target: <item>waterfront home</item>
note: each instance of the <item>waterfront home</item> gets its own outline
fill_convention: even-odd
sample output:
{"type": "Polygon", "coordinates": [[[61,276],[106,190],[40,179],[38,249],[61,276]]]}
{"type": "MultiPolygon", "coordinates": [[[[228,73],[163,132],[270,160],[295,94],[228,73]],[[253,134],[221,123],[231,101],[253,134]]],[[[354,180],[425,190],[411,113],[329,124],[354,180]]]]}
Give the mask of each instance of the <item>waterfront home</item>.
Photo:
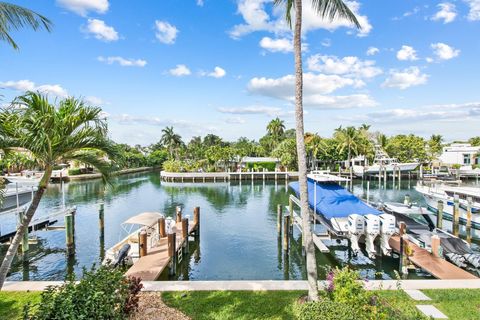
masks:
{"type": "Polygon", "coordinates": [[[443,164],[452,165],[456,164],[461,166],[476,165],[480,164],[480,146],[473,146],[467,143],[454,143],[450,145],[443,148],[443,152],[439,158],[443,164]]]}

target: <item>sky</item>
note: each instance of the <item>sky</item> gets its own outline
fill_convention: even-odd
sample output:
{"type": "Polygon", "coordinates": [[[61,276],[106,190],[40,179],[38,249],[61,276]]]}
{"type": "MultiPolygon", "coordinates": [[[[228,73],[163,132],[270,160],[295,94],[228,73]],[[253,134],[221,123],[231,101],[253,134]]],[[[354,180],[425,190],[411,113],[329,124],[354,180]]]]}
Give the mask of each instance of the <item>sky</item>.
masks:
{"type": "MultiPolygon", "coordinates": [[[[241,136],[257,139],[264,135],[267,123],[277,116],[284,120],[288,129],[294,127],[294,62],[291,30],[284,20],[285,11],[280,7],[273,7],[273,0],[56,0],[9,1],[46,15],[54,24],[52,32],[23,30],[12,33],[21,50],[14,50],[3,41],[0,45],[0,104],[5,104],[28,89],[48,93],[52,100],[72,96],[81,97],[90,104],[101,107],[107,115],[111,137],[117,142],[146,145],[159,141],[164,126],[171,126],[187,141],[193,136],[215,133],[226,140],[235,140],[241,136]]],[[[355,14],[363,27],[359,30],[346,20],[324,21],[311,8],[311,1],[305,0],[303,18],[303,51],[305,130],[329,137],[336,127],[365,124],[388,135],[413,133],[426,137],[440,133],[447,141],[465,139],[480,134],[480,66],[478,62],[480,55],[480,0],[421,1],[417,0],[345,1],[355,14]]]]}

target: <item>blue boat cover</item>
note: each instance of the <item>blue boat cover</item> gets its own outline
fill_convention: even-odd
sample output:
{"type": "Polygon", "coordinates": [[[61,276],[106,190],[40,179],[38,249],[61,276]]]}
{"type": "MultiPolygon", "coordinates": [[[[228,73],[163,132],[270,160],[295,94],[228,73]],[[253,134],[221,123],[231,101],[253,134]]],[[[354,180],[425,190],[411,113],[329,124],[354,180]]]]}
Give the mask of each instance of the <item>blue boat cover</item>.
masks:
{"type": "MultiPolygon", "coordinates": [[[[351,214],[368,215],[366,214],[380,215],[382,212],[370,206],[338,184],[334,183],[323,183],[317,182],[315,187],[314,181],[308,178],[308,198],[309,204],[312,209],[314,208],[315,191],[316,193],[316,210],[318,214],[322,214],[325,218],[329,219],[339,217],[347,217],[351,214]]],[[[293,182],[288,185],[295,191],[298,197],[299,193],[299,182],[293,182]]]]}

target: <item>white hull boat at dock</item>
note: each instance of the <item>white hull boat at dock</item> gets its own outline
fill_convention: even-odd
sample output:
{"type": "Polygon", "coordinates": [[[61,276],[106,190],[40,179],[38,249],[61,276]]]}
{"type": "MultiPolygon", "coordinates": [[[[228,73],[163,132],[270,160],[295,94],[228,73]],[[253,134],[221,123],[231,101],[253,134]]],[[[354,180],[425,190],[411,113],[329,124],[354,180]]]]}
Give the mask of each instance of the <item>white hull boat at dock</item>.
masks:
{"type": "Polygon", "coordinates": [[[460,217],[459,219],[462,224],[466,224],[467,220],[467,216],[468,198],[470,197],[472,201],[470,205],[472,212],[471,222],[474,229],[480,229],[480,188],[464,187],[458,187],[443,185],[436,185],[434,186],[416,186],[415,189],[422,194],[429,209],[436,214],[438,213],[438,201],[443,201],[443,214],[446,219],[451,220],[453,219],[454,204],[455,195],[459,195],[459,209],[460,217]]]}
{"type": "Polygon", "coordinates": [[[19,208],[24,205],[31,201],[37,189],[34,187],[27,187],[13,186],[7,185],[7,187],[4,191],[4,197],[3,201],[0,205],[0,213],[3,212],[8,211],[15,208],[19,208]]]}

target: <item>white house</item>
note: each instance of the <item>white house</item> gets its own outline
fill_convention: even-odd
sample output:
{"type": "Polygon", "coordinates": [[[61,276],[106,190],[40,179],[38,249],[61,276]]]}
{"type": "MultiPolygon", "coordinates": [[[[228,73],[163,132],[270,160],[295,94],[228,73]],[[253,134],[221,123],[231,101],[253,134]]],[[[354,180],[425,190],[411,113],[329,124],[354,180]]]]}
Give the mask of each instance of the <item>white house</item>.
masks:
{"type": "Polygon", "coordinates": [[[471,144],[465,143],[455,143],[450,145],[443,148],[442,155],[438,158],[443,164],[454,165],[452,164],[467,165],[480,164],[480,146],[471,146],[471,144]]]}

